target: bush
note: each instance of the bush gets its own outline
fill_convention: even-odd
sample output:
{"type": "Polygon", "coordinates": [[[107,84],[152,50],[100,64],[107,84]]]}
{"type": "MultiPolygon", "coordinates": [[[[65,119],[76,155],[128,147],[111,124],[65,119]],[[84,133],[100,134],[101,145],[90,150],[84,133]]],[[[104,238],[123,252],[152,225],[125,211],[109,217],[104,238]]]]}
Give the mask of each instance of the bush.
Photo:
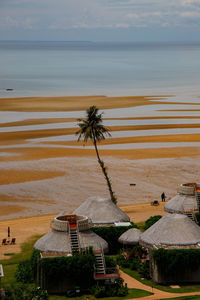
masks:
{"type": "Polygon", "coordinates": [[[116,267],[116,263],[114,259],[113,258],[108,256],[104,256],[105,258],[105,263],[107,268],[112,268],[116,267]]]}
{"type": "Polygon", "coordinates": [[[17,267],[17,270],[15,274],[16,279],[18,282],[27,283],[32,283],[33,281],[33,274],[32,269],[31,262],[30,260],[27,260],[20,262],[17,267]]]}
{"type": "Polygon", "coordinates": [[[22,284],[13,284],[15,285],[11,285],[4,288],[5,292],[5,295],[4,300],[48,300],[48,295],[47,291],[41,289],[40,287],[31,289],[29,286],[22,284]]]}
{"type": "Polygon", "coordinates": [[[98,286],[96,285],[92,287],[91,292],[96,298],[111,297],[122,297],[127,295],[128,294],[128,290],[127,286],[123,286],[123,279],[119,278],[120,279],[117,279],[115,283],[111,285],[107,286],[98,286]]]}
{"type": "Polygon", "coordinates": [[[107,226],[97,227],[93,227],[92,229],[96,234],[100,236],[107,241],[107,242],[109,246],[109,252],[110,254],[114,254],[118,253],[121,248],[122,248],[122,244],[118,243],[118,238],[126,231],[131,228],[137,228],[137,225],[133,223],[132,222],[130,226],[122,226],[116,227],[118,226],[113,226],[105,227],[107,226]]]}
{"type": "Polygon", "coordinates": [[[131,270],[138,270],[140,267],[140,263],[141,265],[140,260],[138,257],[131,260],[133,261],[130,262],[130,266],[129,266],[131,270]]]}
{"type": "Polygon", "coordinates": [[[117,254],[116,260],[117,264],[122,267],[125,268],[130,268],[132,270],[138,270],[140,267],[140,258],[138,257],[133,258],[129,259],[123,258],[125,257],[121,254],[119,254],[118,256],[117,254]]]}
{"type": "Polygon", "coordinates": [[[116,261],[118,265],[125,268],[129,268],[130,266],[130,260],[125,259],[125,257],[121,254],[120,254],[116,256],[116,261]]]}
{"type": "Polygon", "coordinates": [[[106,291],[106,287],[104,286],[93,286],[91,290],[92,294],[97,298],[102,298],[107,296],[106,291]]]}
{"type": "Polygon", "coordinates": [[[17,269],[15,275],[17,282],[28,283],[32,283],[36,277],[37,272],[37,268],[38,258],[40,254],[40,251],[38,250],[34,250],[32,253],[31,259],[22,261],[18,264],[17,269]]]}
{"type": "Polygon", "coordinates": [[[142,277],[148,279],[150,279],[150,265],[149,261],[145,261],[145,262],[140,263],[138,270],[138,271],[141,276],[142,277]]]}
{"type": "Polygon", "coordinates": [[[143,230],[146,230],[159,220],[162,216],[160,215],[154,215],[156,216],[152,216],[145,221],[145,224],[143,228],[145,229],[143,230]]]}
{"type": "Polygon", "coordinates": [[[47,291],[42,289],[39,287],[35,288],[31,291],[31,300],[47,300],[49,299],[47,291]]]}
{"type": "Polygon", "coordinates": [[[32,270],[33,278],[36,278],[37,272],[37,268],[40,256],[40,251],[38,249],[34,249],[32,253],[30,261],[32,270]]]}

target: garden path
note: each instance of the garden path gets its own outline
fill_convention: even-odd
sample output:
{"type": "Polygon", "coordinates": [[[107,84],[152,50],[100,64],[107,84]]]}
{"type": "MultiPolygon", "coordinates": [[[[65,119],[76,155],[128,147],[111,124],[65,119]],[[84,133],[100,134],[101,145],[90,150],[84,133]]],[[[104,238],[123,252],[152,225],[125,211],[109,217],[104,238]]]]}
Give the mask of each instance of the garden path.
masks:
{"type": "Polygon", "coordinates": [[[138,299],[143,300],[148,300],[174,298],[186,296],[196,295],[200,295],[200,292],[184,293],[171,293],[159,290],[146,285],[140,282],[134,278],[125,273],[121,270],[120,271],[120,276],[125,280],[123,281],[127,283],[128,288],[133,288],[145,290],[151,292],[155,293],[152,295],[140,298],[138,299]]]}

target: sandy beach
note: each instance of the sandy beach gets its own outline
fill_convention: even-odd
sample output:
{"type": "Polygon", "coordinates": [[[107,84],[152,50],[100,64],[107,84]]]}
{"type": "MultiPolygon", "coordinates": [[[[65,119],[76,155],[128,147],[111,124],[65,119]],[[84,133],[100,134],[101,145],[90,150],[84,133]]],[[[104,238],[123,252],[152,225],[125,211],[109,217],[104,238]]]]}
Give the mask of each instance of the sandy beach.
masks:
{"type": "Polygon", "coordinates": [[[5,258],[4,253],[20,251],[20,245],[28,238],[36,234],[42,235],[48,231],[51,218],[61,211],[66,210],[70,213],[89,197],[99,195],[105,197],[109,196],[104,179],[96,159],[95,152],[90,143],[86,145],[72,138],[77,130],[73,125],[81,115],[81,111],[86,109],[91,105],[96,105],[105,112],[105,120],[111,122],[109,128],[113,137],[106,140],[99,145],[113,146],[113,149],[100,149],[100,153],[108,169],[114,190],[118,199],[118,204],[130,217],[133,222],[142,222],[152,215],[164,213],[162,202],[158,207],[152,207],[149,203],[153,200],[160,200],[160,195],[164,190],[168,200],[175,195],[179,184],[189,182],[199,182],[200,156],[199,146],[200,134],[199,104],[195,102],[179,102],[177,107],[177,103],[164,96],[120,97],[90,96],[80,97],[0,99],[0,172],[0,239],[6,238],[7,226],[11,226],[11,235],[17,239],[17,244],[12,246],[0,246],[0,258],[5,258]],[[114,125],[113,121],[120,122],[118,126],[114,125]],[[69,125],[66,129],[62,124],[69,125]],[[122,143],[125,148],[120,150],[122,143]],[[120,135],[114,137],[115,132],[120,135]],[[65,139],[59,139],[62,135],[65,139]],[[162,123],[164,118],[166,124],[162,123]]]}

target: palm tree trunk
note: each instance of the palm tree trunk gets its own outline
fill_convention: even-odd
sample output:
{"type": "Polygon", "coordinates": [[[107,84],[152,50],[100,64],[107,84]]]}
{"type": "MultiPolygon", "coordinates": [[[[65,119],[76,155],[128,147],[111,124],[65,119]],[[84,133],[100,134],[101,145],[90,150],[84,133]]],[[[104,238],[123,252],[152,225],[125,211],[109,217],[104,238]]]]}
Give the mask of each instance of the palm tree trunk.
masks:
{"type": "Polygon", "coordinates": [[[107,171],[103,161],[101,160],[97,146],[96,139],[93,133],[93,142],[95,149],[98,161],[99,164],[101,168],[105,178],[107,182],[107,184],[109,191],[112,202],[116,204],[117,203],[117,199],[112,189],[112,187],[110,179],[107,173],[107,171]]]}

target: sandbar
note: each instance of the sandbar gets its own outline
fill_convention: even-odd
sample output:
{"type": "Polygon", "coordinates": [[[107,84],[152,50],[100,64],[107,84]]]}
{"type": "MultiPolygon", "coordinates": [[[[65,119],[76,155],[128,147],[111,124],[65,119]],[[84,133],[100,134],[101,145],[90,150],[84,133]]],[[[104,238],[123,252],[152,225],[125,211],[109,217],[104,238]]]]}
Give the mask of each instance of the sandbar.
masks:
{"type": "MultiPolygon", "coordinates": [[[[29,142],[35,138],[75,134],[76,128],[64,128],[62,129],[51,129],[4,132],[0,133],[0,239],[6,238],[7,226],[11,226],[11,235],[17,239],[16,245],[0,246],[0,258],[6,258],[3,253],[19,252],[22,243],[35,234],[42,235],[50,230],[49,224],[52,217],[68,207],[69,214],[90,196],[100,195],[105,197],[109,196],[103,176],[97,162],[94,149],[85,149],[84,144],[72,141],[58,142],[29,142]],[[68,145],[80,145],[79,149],[64,147],[68,145]]],[[[146,136],[113,138],[105,140],[102,144],[143,143],[149,143],[148,149],[106,150],[100,150],[100,154],[108,168],[114,190],[118,197],[118,204],[130,217],[136,223],[144,222],[150,215],[165,214],[162,202],[157,208],[150,205],[151,200],[160,200],[160,195],[164,190],[168,200],[176,194],[178,185],[187,182],[198,182],[200,165],[200,147],[193,147],[190,143],[199,141],[200,134],[177,134],[150,136],[147,131],[151,129],[190,128],[200,128],[200,124],[137,125],[133,126],[110,126],[112,131],[135,130],[146,130],[146,136]],[[188,142],[188,147],[158,148],[154,149],[149,146],[154,142],[158,143],[167,142],[188,142]],[[136,184],[135,188],[131,187],[132,183],[136,184]]],[[[101,110],[117,108],[147,106],[155,104],[175,104],[168,95],[166,100],[164,95],[152,96],[122,97],[109,97],[101,96],[69,97],[61,97],[13,98],[0,99],[0,111],[21,112],[43,112],[78,111],[87,109],[90,105],[97,105],[101,110]]],[[[21,121],[0,123],[0,127],[33,125],[66,122],[76,122],[75,118],[61,118],[25,119],[21,121]]],[[[200,111],[191,109],[186,110],[163,110],[169,113],[164,119],[182,118],[193,119],[199,116],[187,116],[188,111],[200,111]],[[169,116],[171,111],[178,112],[182,111],[185,115],[169,116]]],[[[158,119],[163,117],[157,116],[138,117],[127,117],[123,116],[122,120],[158,119]]],[[[178,103],[183,104],[197,105],[197,103],[178,103]]],[[[117,120],[120,118],[109,118],[109,120],[117,120]]]]}

